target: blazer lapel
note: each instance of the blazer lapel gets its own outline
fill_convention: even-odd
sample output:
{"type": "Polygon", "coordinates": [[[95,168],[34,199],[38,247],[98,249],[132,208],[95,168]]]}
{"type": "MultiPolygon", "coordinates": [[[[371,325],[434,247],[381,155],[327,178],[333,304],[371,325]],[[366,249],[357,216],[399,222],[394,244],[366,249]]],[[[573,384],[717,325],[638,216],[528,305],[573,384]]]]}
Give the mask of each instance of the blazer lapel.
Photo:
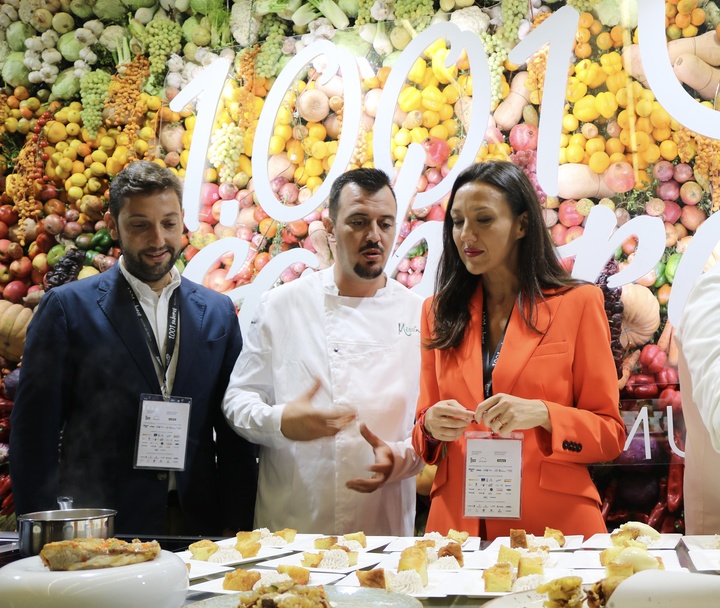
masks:
{"type": "Polygon", "coordinates": [[[159,395],[160,386],[152,359],[139,322],[135,315],[133,304],[128,291],[126,281],[122,278],[119,267],[115,266],[102,275],[99,286],[100,295],[97,300],[98,305],[101,309],[132,357],[146,381],[159,395]]]}
{"type": "MultiPolygon", "coordinates": [[[[505,338],[498,361],[493,374],[493,391],[511,394],[527,363],[536,348],[544,336],[528,328],[521,316],[519,309],[515,305],[506,331],[505,338]]],[[[549,327],[562,300],[559,296],[554,297],[550,294],[546,294],[547,300],[539,304],[536,326],[541,330],[546,331],[549,327]]]]}
{"type": "Polygon", "coordinates": [[[483,291],[479,284],[470,302],[470,320],[467,327],[465,338],[457,348],[450,351],[456,359],[456,364],[461,370],[466,383],[477,405],[484,401],[483,384],[482,337],[482,325],[483,291]]]}
{"type": "Polygon", "coordinates": [[[183,395],[183,388],[186,379],[196,380],[196,374],[192,373],[199,345],[202,338],[202,328],[206,304],[204,300],[200,297],[193,283],[183,277],[179,288],[180,326],[178,360],[172,394],[183,395]]]}

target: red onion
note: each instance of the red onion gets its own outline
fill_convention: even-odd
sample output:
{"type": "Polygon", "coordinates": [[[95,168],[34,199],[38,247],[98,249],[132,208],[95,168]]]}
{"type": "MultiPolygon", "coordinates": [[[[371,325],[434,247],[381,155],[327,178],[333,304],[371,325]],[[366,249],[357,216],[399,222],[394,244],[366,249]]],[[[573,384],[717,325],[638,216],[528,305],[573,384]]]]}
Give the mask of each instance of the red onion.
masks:
{"type": "Polygon", "coordinates": [[[280,278],[283,283],[288,283],[298,278],[298,276],[291,267],[287,268],[281,273],[280,278]]]}
{"type": "Polygon", "coordinates": [[[674,172],[674,166],[669,161],[663,160],[656,163],[653,168],[653,176],[660,181],[663,182],[670,180],[673,176],[674,172]]]}
{"type": "Polygon", "coordinates": [[[409,288],[413,288],[413,287],[421,282],[423,275],[420,271],[416,273],[410,274],[409,273],[406,286],[409,288]]]}
{"type": "Polygon", "coordinates": [[[660,182],[656,188],[656,196],[664,200],[675,200],[679,197],[680,191],[680,187],[677,181],[673,179],[665,182],[660,182]]]}
{"type": "Polygon", "coordinates": [[[48,215],[42,220],[41,220],[45,230],[48,234],[55,235],[60,234],[63,230],[65,223],[64,219],[57,215],[53,213],[48,215]]]}
{"type": "Polygon", "coordinates": [[[72,208],[66,210],[64,216],[67,222],[76,222],[79,218],[80,214],[79,210],[72,208]]]}
{"type": "Polygon", "coordinates": [[[398,282],[407,287],[409,275],[407,272],[398,272],[395,278],[398,282]]]}
{"type": "Polygon", "coordinates": [[[400,273],[407,273],[407,272],[410,268],[410,261],[408,258],[405,258],[401,259],[397,267],[397,271],[400,273]]]}
{"type": "Polygon", "coordinates": [[[220,198],[225,200],[235,198],[238,193],[238,188],[231,182],[225,182],[220,185],[218,189],[218,193],[220,198]]]}
{"type": "Polygon", "coordinates": [[[303,218],[302,218],[306,223],[310,224],[311,222],[320,220],[321,215],[319,210],[315,210],[303,218]]]}
{"type": "Polygon", "coordinates": [[[254,206],[253,192],[248,190],[241,190],[236,193],[235,198],[239,203],[242,208],[248,208],[254,206]]]}
{"type": "Polygon", "coordinates": [[[102,229],[107,229],[107,224],[104,220],[100,220],[95,223],[95,231],[98,231],[102,229]]]}
{"type": "Polygon", "coordinates": [[[287,182],[279,188],[278,192],[281,202],[288,204],[294,204],[298,201],[299,191],[298,186],[293,182],[287,182]]]}
{"type": "Polygon", "coordinates": [[[280,189],[283,185],[288,183],[288,179],[282,176],[278,176],[270,181],[270,186],[273,193],[278,193],[280,189]]]}
{"type": "Polygon", "coordinates": [[[299,276],[304,272],[307,267],[304,263],[298,262],[292,264],[290,268],[294,271],[296,275],[299,276]]]}
{"type": "Polygon", "coordinates": [[[443,177],[441,171],[436,168],[430,168],[425,172],[425,176],[429,184],[435,185],[441,182],[443,177]]]}
{"type": "Polygon", "coordinates": [[[664,203],[664,210],[662,214],[664,221],[672,224],[676,223],[679,219],[681,214],[682,208],[678,203],[674,201],[666,200],[664,203]]]}
{"type": "Polygon", "coordinates": [[[443,178],[447,176],[451,171],[452,170],[448,165],[447,160],[441,167],[441,173],[443,178]]]}
{"type": "Polygon", "coordinates": [[[426,266],[427,257],[420,255],[413,257],[410,261],[410,266],[413,271],[419,272],[424,270],[426,266]]]}
{"type": "Polygon", "coordinates": [[[251,241],[257,249],[262,249],[266,245],[267,241],[266,237],[265,237],[260,233],[255,233],[252,237],[251,241]]]}
{"type": "Polygon", "coordinates": [[[428,180],[426,176],[425,175],[421,175],[418,179],[418,181],[416,187],[417,192],[424,192],[426,189],[428,185],[428,180]]]}
{"type": "Polygon", "coordinates": [[[694,174],[693,168],[687,163],[678,163],[675,167],[673,176],[676,181],[680,183],[683,183],[693,178],[694,174]]]}
{"type": "Polygon", "coordinates": [[[64,237],[70,239],[74,239],[82,232],[82,228],[80,224],[75,221],[68,221],[65,225],[62,231],[64,237]]]}
{"type": "Polygon", "coordinates": [[[411,223],[411,232],[415,230],[417,228],[425,223],[423,219],[415,218],[411,223]]]}
{"type": "Polygon", "coordinates": [[[241,225],[236,227],[235,234],[236,237],[242,240],[251,241],[253,234],[252,230],[246,226],[241,225]]]}
{"type": "Polygon", "coordinates": [[[118,260],[118,258],[109,255],[105,255],[100,268],[101,272],[104,272],[116,264],[118,260]]]}
{"type": "Polygon", "coordinates": [[[410,234],[411,230],[411,226],[410,222],[406,220],[407,221],[403,221],[398,232],[399,237],[403,239],[407,237],[410,234]]]}
{"type": "Polygon", "coordinates": [[[622,208],[617,208],[615,211],[616,218],[618,227],[622,226],[630,220],[630,214],[626,209],[622,208]]]}

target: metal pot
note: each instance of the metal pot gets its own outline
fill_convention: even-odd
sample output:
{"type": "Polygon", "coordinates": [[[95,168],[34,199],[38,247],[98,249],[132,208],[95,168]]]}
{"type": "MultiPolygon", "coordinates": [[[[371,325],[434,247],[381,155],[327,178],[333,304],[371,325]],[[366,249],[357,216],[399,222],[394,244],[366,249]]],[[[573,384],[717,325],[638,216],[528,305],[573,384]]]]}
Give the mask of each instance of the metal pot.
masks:
{"type": "Polygon", "coordinates": [[[39,554],[44,545],[51,542],[81,538],[111,538],[114,534],[114,519],[117,512],[111,509],[95,509],[91,508],[79,509],[66,508],[71,501],[58,499],[62,509],[34,512],[21,515],[17,518],[18,526],[18,537],[20,554],[25,557],[39,554]]]}

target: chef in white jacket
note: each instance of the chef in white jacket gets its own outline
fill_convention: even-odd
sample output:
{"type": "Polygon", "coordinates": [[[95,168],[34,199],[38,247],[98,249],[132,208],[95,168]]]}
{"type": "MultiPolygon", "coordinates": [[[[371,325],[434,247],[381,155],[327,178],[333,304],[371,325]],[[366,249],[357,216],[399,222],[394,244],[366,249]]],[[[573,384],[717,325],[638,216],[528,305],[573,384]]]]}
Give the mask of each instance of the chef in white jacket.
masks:
{"type": "Polygon", "coordinates": [[[332,186],[326,227],[336,260],[332,267],[302,277],[263,295],[229,382],[223,406],[226,417],[239,435],[260,445],[260,471],[254,526],[276,530],[289,527],[304,533],[339,534],[362,531],[370,535],[414,535],[415,476],[424,466],[410,442],[419,387],[421,298],[386,275],[383,270],[393,245],[396,227],[396,201],[386,173],[375,169],[359,169],[343,173],[332,186]]]}
{"type": "Polygon", "coordinates": [[[720,466],[720,263],[698,278],[689,296],[681,315],[675,335],[679,348],[679,376],[684,418],[687,430],[685,449],[684,503],[686,533],[691,535],[720,534],[720,485],[717,472],[720,466]]]}

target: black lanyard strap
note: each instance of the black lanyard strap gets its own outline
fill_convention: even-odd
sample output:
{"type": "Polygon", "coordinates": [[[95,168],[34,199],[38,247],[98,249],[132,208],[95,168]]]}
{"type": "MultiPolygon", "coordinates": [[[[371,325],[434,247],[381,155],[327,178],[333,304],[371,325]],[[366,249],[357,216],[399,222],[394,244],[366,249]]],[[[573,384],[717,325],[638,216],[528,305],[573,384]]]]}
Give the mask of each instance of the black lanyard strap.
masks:
{"type": "Polygon", "coordinates": [[[499,341],[493,354],[491,356],[489,345],[489,333],[486,313],[483,309],[482,318],[482,343],[483,365],[483,377],[485,381],[483,387],[485,400],[493,395],[492,386],[492,374],[499,358],[505,335],[509,318],[504,327],[499,341]]]}

